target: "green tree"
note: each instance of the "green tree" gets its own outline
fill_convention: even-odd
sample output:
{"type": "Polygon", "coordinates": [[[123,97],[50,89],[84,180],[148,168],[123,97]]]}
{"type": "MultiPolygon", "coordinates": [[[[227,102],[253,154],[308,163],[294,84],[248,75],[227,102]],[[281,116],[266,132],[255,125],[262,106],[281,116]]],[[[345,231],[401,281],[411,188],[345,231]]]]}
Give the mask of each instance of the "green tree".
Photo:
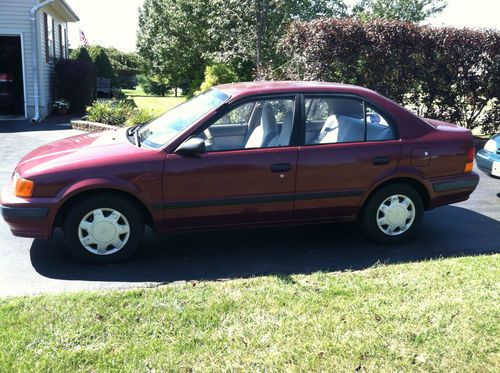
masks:
{"type": "Polygon", "coordinates": [[[447,0],[361,0],[353,7],[353,15],[363,19],[392,19],[410,22],[420,22],[435,14],[442,12],[447,5],[447,0]]]}
{"type": "Polygon", "coordinates": [[[115,48],[104,48],[109,59],[112,67],[117,79],[119,86],[123,88],[133,88],[133,87],[137,81],[137,76],[144,73],[144,62],[140,56],[136,53],[129,53],[121,51],[115,48]]]}
{"type": "Polygon", "coordinates": [[[112,65],[108,56],[104,48],[100,46],[93,46],[89,48],[89,52],[92,59],[96,66],[97,72],[97,76],[106,78],[111,80],[112,84],[116,86],[116,76],[112,65]]]}
{"type": "Polygon", "coordinates": [[[210,33],[215,39],[215,44],[218,48],[211,54],[215,59],[235,66],[241,75],[240,69],[249,66],[255,68],[254,75],[259,79],[263,65],[279,63],[279,55],[276,50],[277,42],[284,33],[292,20],[300,20],[304,21],[324,16],[337,17],[347,16],[347,7],[342,0],[306,0],[300,1],[278,0],[212,0],[212,13],[209,19],[209,27],[210,33]]]}
{"type": "Polygon", "coordinates": [[[205,76],[204,80],[200,88],[200,92],[204,91],[208,89],[213,86],[221,84],[230,83],[238,81],[238,77],[235,71],[229,66],[222,64],[215,64],[206,67],[204,76],[205,76]]]}
{"type": "Polygon", "coordinates": [[[85,47],[79,47],[76,49],[72,50],[70,54],[70,58],[73,59],[82,61],[93,64],[93,60],[92,59],[87,48],[85,47]]]}
{"type": "Polygon", "coordinates": [[[212,50],[207,25],[210,6],[210,0],[145,0],[144,4],[139,13],[139,24],[137,45],[140,56],[144,58],[149,73],[169,82],[171,86],[175,88],[179,87],[189,90],[200,85],[203,78],[203,73],[206,62],[205,52],[212,50]]]}

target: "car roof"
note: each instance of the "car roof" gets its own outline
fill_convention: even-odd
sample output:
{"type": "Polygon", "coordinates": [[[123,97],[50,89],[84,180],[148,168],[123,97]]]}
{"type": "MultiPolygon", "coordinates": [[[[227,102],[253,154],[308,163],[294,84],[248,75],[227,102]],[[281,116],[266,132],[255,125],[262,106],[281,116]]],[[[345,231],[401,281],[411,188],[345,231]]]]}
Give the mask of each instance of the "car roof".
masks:
{"type": "Polygon", "coordinates": [[[367,95],[374,94],[375,92],[362,87],[351,85],[338,83],[309,81],[260,81],[256,82],[245,82],[225,84],[214,87],[229,95],[234,99],[244,96],[260,94],[278,94],[292,92],[334,92],[367,95]]]}

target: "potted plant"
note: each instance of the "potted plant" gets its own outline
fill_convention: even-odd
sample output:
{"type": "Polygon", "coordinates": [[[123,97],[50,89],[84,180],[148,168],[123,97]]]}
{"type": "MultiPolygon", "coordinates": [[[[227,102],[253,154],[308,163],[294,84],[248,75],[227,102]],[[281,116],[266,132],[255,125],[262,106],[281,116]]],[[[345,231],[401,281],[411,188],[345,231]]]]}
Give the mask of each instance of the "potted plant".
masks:
{"type": "Polygon", "coordinates": [[[67,101],[63,99],[59,99],[55,101],[53,105],[54,110],[56,111],[58,115],[66,115],[68,112],[70,106],[68,101],[67,101]]]}

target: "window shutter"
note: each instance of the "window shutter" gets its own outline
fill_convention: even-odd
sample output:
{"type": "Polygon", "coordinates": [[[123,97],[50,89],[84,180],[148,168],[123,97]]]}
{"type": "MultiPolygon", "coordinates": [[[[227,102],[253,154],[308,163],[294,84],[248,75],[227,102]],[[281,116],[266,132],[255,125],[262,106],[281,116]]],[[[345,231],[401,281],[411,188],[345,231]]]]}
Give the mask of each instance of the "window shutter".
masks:
{"type": "Polygon", "coordinates": [[[59,24],[58,30],[59,32],[59,58],[62,59],[64,58],[64,54],[63,49],[64,48],[63,43],[63,34],[62,25],[59,24]]]}
{"type": "Polygon", "coordinates": [[[45,39],[45,46],[46,62],[48,63],[50,59],[49,51],[48,34],[48,20],[47,13],[44,12],[44,21],[45,39]]]}
{"type": "Polygon", "coordinates": [[[52,39],[53,57],[54,61],[56,58],[56,46],[55,29],[55,25],[54,18],[52,18],[52,39]]]}

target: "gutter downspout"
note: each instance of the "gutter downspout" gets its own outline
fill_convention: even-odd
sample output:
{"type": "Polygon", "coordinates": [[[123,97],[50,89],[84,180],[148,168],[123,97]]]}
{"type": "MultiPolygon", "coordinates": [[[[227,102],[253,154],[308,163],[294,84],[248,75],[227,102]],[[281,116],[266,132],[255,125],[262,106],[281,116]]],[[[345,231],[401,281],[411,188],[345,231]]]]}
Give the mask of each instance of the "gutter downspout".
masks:
{"type": "Polygon", "coordinates": [[[38,37],[36,15],[39,10],[47,5],[51,3],[56,0],[46,0],[41,3],[33,7],[31,11],[32,33],[33,53],[33,57],[32,66],[33,70],[34,90],[34,100],[35,116],[29,121],[33,124],[35,124],[40,120],[39,99],[39,88],[38,65],[38,57],[39,59],[38,50],[38,37]]]}

